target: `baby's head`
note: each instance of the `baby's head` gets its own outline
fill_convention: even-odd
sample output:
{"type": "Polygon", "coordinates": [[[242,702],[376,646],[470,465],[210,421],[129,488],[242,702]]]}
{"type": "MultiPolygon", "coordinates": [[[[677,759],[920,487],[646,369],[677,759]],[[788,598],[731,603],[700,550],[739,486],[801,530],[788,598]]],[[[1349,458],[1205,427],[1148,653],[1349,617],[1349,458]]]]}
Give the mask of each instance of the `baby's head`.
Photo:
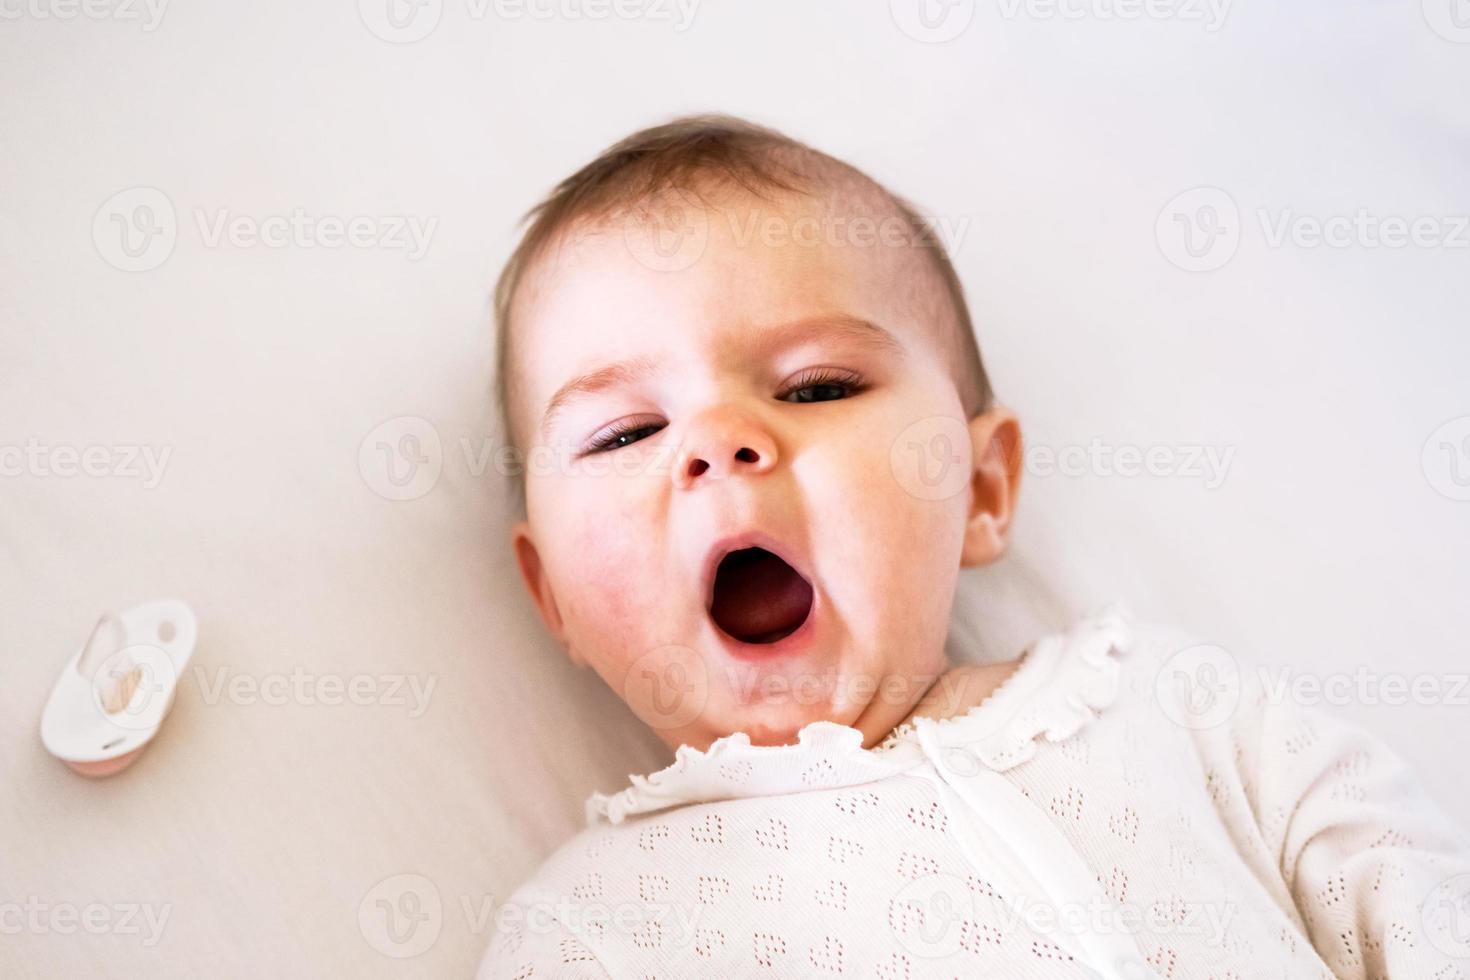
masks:
{"type": "Polygon", "coordinates": [[[945,641],[959,569],[993,561],[1004,552],[1019,483],[1020,431],[1014,415],[994,405],[960,286],[943,248],[909,206],[851,167],[767,129],[723,117],[698,117],[636,133],[566,180],[536,210],[497,287],[498,369],[503,430],[525,463],[520,485],[526,513],[511,535],[519,567],[543,620],[575,662],[589,665],[669,744],[704,748],[715,739],[742,730],[757,744],[785,744],[809,721],[829,720],[859,728],[870,745],[894,727],[947,668],[945,641]]]}

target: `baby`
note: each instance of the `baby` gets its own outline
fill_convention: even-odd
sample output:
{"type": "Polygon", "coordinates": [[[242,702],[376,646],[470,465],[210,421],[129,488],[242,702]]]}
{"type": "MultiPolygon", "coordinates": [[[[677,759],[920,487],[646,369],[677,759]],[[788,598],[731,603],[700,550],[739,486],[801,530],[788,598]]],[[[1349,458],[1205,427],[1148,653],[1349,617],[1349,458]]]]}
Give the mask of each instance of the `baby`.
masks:
{"type": "Polygon", "coordinates": [[[574,662],[591,666],[676,753],[673,765],[588,801],[588,824],[500,907],[481,978],[769,977],[1272,980],[1337,977],[1470,979],[1470,848],[1385,749],[1352,728],[1268,696],[1256,673],[1225,651],[1107,608],[998,665],[951,665],[944,646],[959,571],[1005,554],[1021,478],[1018,418],[993,399],[957,276],[942,247],[911,207],[853,168],[770,130],[724,117],[694,117],[632,135],[564,182],[537,209],[496,290],[504,430],[524,457],[524,516],[511,535],[518,566],[543,621],[574,662]]]}

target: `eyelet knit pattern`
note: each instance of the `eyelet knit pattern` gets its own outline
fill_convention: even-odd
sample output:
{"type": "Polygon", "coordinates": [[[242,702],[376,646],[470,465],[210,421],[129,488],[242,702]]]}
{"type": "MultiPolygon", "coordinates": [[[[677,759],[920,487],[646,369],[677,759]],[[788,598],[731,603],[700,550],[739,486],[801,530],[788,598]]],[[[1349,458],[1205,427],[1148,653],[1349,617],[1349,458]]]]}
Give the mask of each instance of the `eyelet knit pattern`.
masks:
{"type": "Polygon", "coordinates": [[[1116,605],[1030,647],[1017,671],[984,704],[945,722],[920,719],[867,750],[857,730],[825,721],[806,726],[790,746],[755,746],[740,732],[701,751],[681,747],[672,765],[587,802],[588,827],[557,851],[501,908],[480,978],[784,977],[1246,980],[1429,978],[1470,980],[1470,849],[1462,835],[1421,795],[1391,752],[1351,726],[1273,698],[1250,666],[1191,687],[1188,655],[1199,641],[1173,630],[1137,624],[1116,605]]]}

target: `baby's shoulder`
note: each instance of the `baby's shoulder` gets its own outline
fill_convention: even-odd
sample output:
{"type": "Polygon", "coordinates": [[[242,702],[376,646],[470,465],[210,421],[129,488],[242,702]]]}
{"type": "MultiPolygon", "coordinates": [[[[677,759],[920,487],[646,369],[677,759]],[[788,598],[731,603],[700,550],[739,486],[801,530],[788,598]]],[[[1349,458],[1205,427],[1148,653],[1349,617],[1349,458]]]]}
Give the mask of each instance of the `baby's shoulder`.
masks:
{"type": "Polygon", "coordinates": [[[1226,653],[1202,635],[1168,622],[1137,619],[1122,604],[1114,604],[1068,631],[1051,635],[1032,646],[1018,676],[1021,697],[1011,699],[1008,706],[1029,726],[1041,725],[1050,733],[1087,728],[1097,711],[1116,723],[1121,717],[1137,723],[1143,714],[1172,717],[1189,707],[1190,687],[1197,683],[1208,685],[1215,665],[1233,677],[1240,672],[1218,663],[1226,653]]]}
{"type": "Polygon", "coordinates": [[[1155,672],[1177,651],[1209,642],[1204,634],[1173,623],[1153,620],[1129,620],[1129,642],[1119,661],[1130,675],[1144,674],[1155,672]]]}
{"type": "Polygon", "coordinates": [[[1116,701],[1112,719],[1149,732],[1148,737],[1188,741],[1203,749],[1219,743],[1233,751],[1240,737],[1260,728],[1267,703],[1260,666],[1252,653],[1207,634],[1171,623],[1152,621],[1130,621],[1128,642],[1117,653],[1116,701]]]}

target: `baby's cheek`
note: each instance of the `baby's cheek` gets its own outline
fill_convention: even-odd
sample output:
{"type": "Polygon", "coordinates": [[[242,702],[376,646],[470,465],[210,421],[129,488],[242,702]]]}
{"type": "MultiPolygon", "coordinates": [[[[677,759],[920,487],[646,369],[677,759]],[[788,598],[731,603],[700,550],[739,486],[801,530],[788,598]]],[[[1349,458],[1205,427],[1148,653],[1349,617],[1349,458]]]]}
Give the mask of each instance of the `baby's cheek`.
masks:
{"type": "Polygon", "coordinates": [[[969,455],[967,444],[954,445],[958,437],[943,423],[924,420],[908,424],[909,413],[886,417],[869,430],[874,436],[860,445],[850,447],[847,456],[859,470],[846,482],[856,506],[851,509],[872,542],[908,558],[898,566],[920,564],[928,556],[947,551],[950,539],[960,532],[969,455]]]}
{"type": "MultiPolygon", "coordinates": [[[[943,597],[957,572],[963,524],[964,496],[952,495],[933,500],[923,485],[907,485],[889,461],[893,437],[878,437],[860,446],[852,444],[829,460],[828,472],[844,472],[841,482],[828,484],[819,492],[828,496],[813,511],[822,528],[816,547],[833,559],[826,565],[840,581],[835,583],[849,599],[846,615],[861,634],[886,637],[894,630],[928,631],[944,614],[943,597]]],[[[885,431],[876,425],[869,432],[885,431]]]]}
{"type": "Polygon", "coordinates": [[[574,637],[590,660],[619,655],[619,647],[640,642],[639,635],[650,590],[657,587],[648,580],[645,565],[647,550],[636,531],[622,521],[595,514],[589,509],[568,517],[562,560],[567,584],[567,618],[574,637]]]}

